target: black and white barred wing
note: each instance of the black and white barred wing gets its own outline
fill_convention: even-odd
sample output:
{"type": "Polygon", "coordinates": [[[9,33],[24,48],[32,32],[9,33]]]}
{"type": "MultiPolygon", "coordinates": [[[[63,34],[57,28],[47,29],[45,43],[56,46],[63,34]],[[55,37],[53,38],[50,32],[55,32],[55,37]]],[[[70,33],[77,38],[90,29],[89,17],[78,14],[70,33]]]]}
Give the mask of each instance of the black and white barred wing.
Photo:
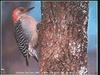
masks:
{"type": "Polygon", "coordinates": [[[29,57],[28,48],[28,40],[26,36],[25,35],[23,28],[22,29],[21,23],[22,22],[18,21],[15,26],[15,36],[17,45],[21,53],[22,53],[26,60],[26,65],[28,65],[28,55],[29,57]]]}

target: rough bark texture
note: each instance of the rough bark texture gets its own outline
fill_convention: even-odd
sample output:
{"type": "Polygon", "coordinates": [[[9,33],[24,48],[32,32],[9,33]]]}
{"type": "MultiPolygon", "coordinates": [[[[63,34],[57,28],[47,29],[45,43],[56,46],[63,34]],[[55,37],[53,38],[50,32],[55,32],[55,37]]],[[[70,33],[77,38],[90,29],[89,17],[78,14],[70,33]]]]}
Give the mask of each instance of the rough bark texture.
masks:
{"type": "Polygon", "coordinates": [[[40,72],[42,73],[46,72],[47,73],[51,73],[55,72],[56,73],[60,73],[65,72],[63,73],[68,73],[68,75],[72,74],[73,72],[73,75],[87,75],[87,33],[88,15],[88,2],[86,1],[69,1],[65,2],[42,2],[42,16],[43,20],[40,26],[39,37],[39,41],[40,59],[40,72]]]}

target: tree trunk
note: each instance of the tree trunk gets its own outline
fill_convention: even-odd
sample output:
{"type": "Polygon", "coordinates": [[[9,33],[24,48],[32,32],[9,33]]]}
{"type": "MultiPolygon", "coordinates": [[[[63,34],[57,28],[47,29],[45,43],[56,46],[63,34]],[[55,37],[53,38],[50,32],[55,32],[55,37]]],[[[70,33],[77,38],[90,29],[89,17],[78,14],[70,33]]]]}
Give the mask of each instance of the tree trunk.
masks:
{"type": "Polygon", "coordinates": [[[42,2],[42,20],[39,31],[39,41],[40,59],[40,72],[41,74],[46,73],[57,73],[57,74],[58,75],[58,73],[66,73],[69,75],[71,74],[74,75],[87,75],[87,33],[88,15],[88,1],[68,1],[66,2],[42,2]]]}

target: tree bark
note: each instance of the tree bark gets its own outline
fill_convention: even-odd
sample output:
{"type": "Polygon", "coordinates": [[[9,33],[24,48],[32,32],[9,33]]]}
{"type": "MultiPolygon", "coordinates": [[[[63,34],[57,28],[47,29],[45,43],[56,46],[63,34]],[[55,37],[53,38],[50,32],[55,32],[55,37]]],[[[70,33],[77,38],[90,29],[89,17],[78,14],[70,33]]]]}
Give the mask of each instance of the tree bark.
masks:
{"type": "Polygon", "coordinates": [[[88,1],[67,1],[65,2],[42,2],[42,20],[39,31],[39,38],[40,62],[40,72],[41,74],[46,73],[67,73],[68,75],[72,74],[73,75],[87,75],[87,33],[88,15],[88,1]]]}

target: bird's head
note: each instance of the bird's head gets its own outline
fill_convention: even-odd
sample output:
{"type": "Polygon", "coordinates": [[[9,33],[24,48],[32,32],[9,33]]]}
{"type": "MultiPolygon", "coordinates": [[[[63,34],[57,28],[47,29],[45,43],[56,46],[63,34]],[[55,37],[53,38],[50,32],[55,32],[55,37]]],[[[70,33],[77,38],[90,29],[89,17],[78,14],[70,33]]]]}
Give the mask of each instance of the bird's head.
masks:
{"type": "Polygon", "coordinates": [[[15,22],[13,23],[17,22],[22,15],[27,13],[33,9],[35,7],[30,8],[18,7],[19,8],[15,8],[12,13],[13,22],[15,22]]]}

